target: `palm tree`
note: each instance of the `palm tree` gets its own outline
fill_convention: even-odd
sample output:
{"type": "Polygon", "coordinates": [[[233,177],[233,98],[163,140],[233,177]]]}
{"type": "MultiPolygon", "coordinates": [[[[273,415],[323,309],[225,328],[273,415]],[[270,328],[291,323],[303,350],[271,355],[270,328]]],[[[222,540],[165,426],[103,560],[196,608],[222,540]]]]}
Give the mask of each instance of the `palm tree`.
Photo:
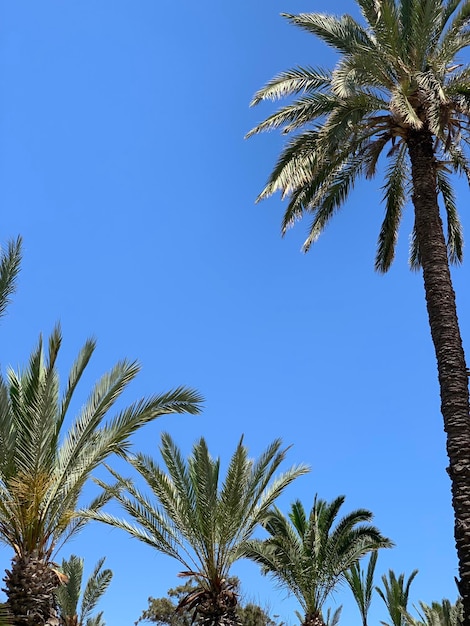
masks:
{"type": "MultiPolygon", "coordinates": [[[[114,404],[139,371],[138,363],[124,360],[118,363],[98,381],[77,417],[67,429],[65,423],[74,393],[95,349],[95,343],[92,339],[85,343],[71,369],[66,387],[61,394],[57,362],[62,341],[61,331],[57,326],[51,334],[46,357],[44,353],[42,337],[30,358],[28,366],[23,372],[8,371],[7,380],[0,376],[0,539],[14,550],[11,570],[7,570],[5,579],[8,604],[16,625],[42,626],[55,616],[54,591],[59,582],[58,572],[51,559],[62,545],[82,528],[87,520],[77,508],[77,503],[94,470],[113,453],[123,456],[130,447],[129,438],[136,430],[163,414],[188,412],[194,414],[199,413],[201,398],[195,391],[181,387],[169,392],[138,401],[119,411],[110,419],[106,419],[114,404]]],[[[101,494],[91,502],[88,508],[97,512],[109,498],[101,494]]]]}
{"type": "Polygon", "coordinates": [[[112,471],[117,483],[113,486],[99,483],[115,496],[134,523],[114,517],[104,512],[93,514],[94,518],[125,530],[132,536],[180,562],[184,569],[179,576],[195,578],[197,589],[182,599],[179,609],[194,610],[193,619],[202,626],[227,626],[238,624],[236,588],[230,578],[230,567],[241,556],[243,546],[266,515],[275,500],[294,479],[308,471],[306,465],[298,465],[273,478],[274,474],[286,455],[286,450],[281,449],[281,441],[276,439],[256,461],[248,458],[248,450],[241,439],[229,463],[225,480],[220,485],[220,458],[214,459],[210,454],[205,440],[201,437],[195,444],[187,461],[170,436],[163,433],[160,449],[166,470],[160,468],[152,458],[141,453],[127,459],[144,480],[155,498],[154,502],[133,483],[112,471]]]}
{"type": "Polygon", "coordinates": [[[419,619],[414,618],[407,612],[404,613],[405,621],[408,626],[460,626],[462,619],[462,604],[460,598],[454,605],[447,599],[443,599],[442,602],[434,602],[430,605],[420,602],[420,606],[419,619]]]}
{"type": "Polygon", "coordinates": [[[345,579],[352,592],[358,606],[361,616],[362,626],[367,626],[368,613],[370,608],[374,586],[374,574],[378,555],[378,551],[371,552],[366,572],[363,572],[359,562],[354,563],[350,569],[345,574],[345,579]]]}
{"type": "Polygon", "coordinates": [[[101,558],[97,563],[90,577],[82,590],[84,560],[72,554],[69,559],[62,561],[61,571],[66,577],[65,582],[57,588],[56,595],[62,626],[105,626],[102,612],[92,616],[94,609],[111,582],[113,574],[110,569],[102,569],[106,558],[101,558]]]}
{"type": "Polygon", "coordinates": [[[437,360],[442,412],[446,434],[455,521],[454,530],[459,562],[459,590],[463,600],[465,626],[470,626],[470,437],[468,378],[449,266],[462,260],[462,235],[450,174],[462,174],[470,180],[470,168],[465,149],[469,134],[470,96],[470,68],[459,61],[459,54],[470,44],[470,2],[466,0],[356,0],[364,21],[364,26],[347,14],[340,17],[317,13],[284,16],[288,21],[319,38],[337,52],[340,57],[333,71],[321,68],[299,67],[280,73],[255,94],[252,104],[294,96],[287,104],[255,127],[247,136],[277,128],[294,135],[285,147],[259,199],[265,198],[279,191],[288,201],[282,224],[283,233],[305,214],[311,215],[311,226],[303,250],[309,249],[347,198],[357,178],[374,178],[383,155],[388,159],[383,190],[385,217],[379,234],[375,268],[385,273],[393,262],[398,230],[405,205],[410,198],[415,209],[410,260],[412,269],[422,268],[430,328],[437,360]],[[439,199],[447,221],[447,243],[440,214],[439,199]]]}
{"type": "Polygon", "coordinates": [[[405,613],[407,609],[410,588],[411,584],[419,570],[414,570],[406,582],[403,573],[397,578],[393,570],[389,570],[388,577],[383,574],[382,579],[384,590],[378,587],[375,588],[386,605],[391,619],[391,624],[382,621],[383,626],[406,626],[405,613]]]}
{"type": "Polygon", "coordinates": [[[377,528],[368,523],[372,518],[372,513],[364,509],[358,509],[337,520],[340,509],[346,499],[342,495],[329,503],[315,496],[313,507],[308,516],[300,500],[294,502],[287,518],[278,508],[274,508],[263,525],[269,534],[267,540],[254,539],[246,543],[244,554],[259,564],[264,574],[269,574],[283,587],[293,594],[299,603],[303,612],[302,626],[325,626],[325,620],[322,612],[325,601],[339,584],[344,581],[347,570],[365,555],[382,547],[391,547],[392,543],[380,534],[377,528]]]}
{"type": "Polygon", "coordinates": [[[10,302],[10,297],[14,292],[16,288],[16,280],[19,272],[22,255],[22,240],[20,236],[15,240],[10,240],[6,251],[2,251],[0,255],[0,318],[4,315],[7,307],[10,302]]]}

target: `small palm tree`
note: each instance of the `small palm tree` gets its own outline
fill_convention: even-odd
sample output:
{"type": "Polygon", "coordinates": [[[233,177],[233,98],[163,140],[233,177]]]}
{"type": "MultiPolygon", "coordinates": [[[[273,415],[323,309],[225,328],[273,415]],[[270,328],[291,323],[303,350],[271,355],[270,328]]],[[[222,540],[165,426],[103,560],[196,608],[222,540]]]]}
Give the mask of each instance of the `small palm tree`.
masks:
{"type": "Polygon", "coordinates": [[[389,570],[388,579],[386,575],[382,575],[383,589],[376,587],[378,593],[386,605],[391,619],[391,624],[383,621],[381,623],[385,626],[406,626],[405,613],[407,609],[410,588],[411,584],[419,570],[414,570],[406,582],[403,572],[397,577],[393,570],[389,570]]]}
{"type": "Polygon", "coordinates": [[[367,620],[372,598],[372,594],[374,589],[374,573],[379,552],[375,551],[371,553],[366,573],[363,572],[359,562],[354,563],[350,569],[345,574],[345,579],[351,590],[358,606],[361,616],[362,626],[367,626],[367,620]]]}
{"type": "Polygon", "coordinates": [[[384,173],[383,195],[385,214],[378,238],[375,266],[379,272],[386,272],[393,262],[400,223],[407,203],[411,201],[414,211],[410,261],[412,269],[422,269],[429,323],[436,356],[441,399],[455,517],[454,532],[459,562],[459,591],[463,602],[466,626],[470,626],[470,502],[468,486],[470,481],[470,408],[467,370],[449,265],[462,261],[463,241],[451,174],[462,175],[470,181],[468,150],[470,123],[470,67],[460,57],[470,43],[470,4],[468,0],[355,0],[363,19],[319,13],[288,14],[284,16],[289,22],[320,39],[339,55],[334,70],[308,66],[299,67],[280,73],[255,94],[252,105],[293,96],[286,104],[255,127],[248,135],[279,128],[292,137],[283,150],[259,199],[266,198],[279,191],[288,202],[282,223],[283,233],[304,216],[310,217],[310,225],[304,248],[307,252],[342,206],[359,178],[372,179],[379,171],[384,173]],[[448,224],[444,232],[441,213],[448,224]]]}
{"type": "Polygon", "coordinates": [[[273,509],[263,525],[269,534],[267,540],[253,539],[246,544],[244,554],[259,564],[264,574],[268,574],[295,596],[303,611],[303,618],[301,622],[303,626],[325,626],[326,623],[322,612],[324,603],[338,584],[345,580],[345,574],[351,566],[371,551],[375,551],[382,547],[389,547],[393,544],[381,534],[377,528],[368,523],[372,518],[372,513],[364,509],[358,509],[337,520],[338,514],[345,499],[342,495],[329,503],[316,496],[309,516],[299,500],[293,503],[288,518],[277,508],[273,509]]]}
{"type": "MultiPolygon", "coordinates": [[[[54,591],[60,582],[57,570],[51,558],[63,544],[80,530],[87,521],[77,508],[78,500],[95,469],[113,453],[124,455],[129,449],[131,434],[157,417],[169,413],[199,413],[201,398],[194,390],[182,388],[141,400],[119,411],[110,420],[106,418],[123,391],[137,375],[139,368],[136,362],[121,361],[98,381],[74,422],[66,428],[66,418],[77,386],[95,349],[95,343],[92,339],[85,343],[71,369],[66,387],[61,394],[57,362],[62,339],[58,326],[50,336],[46,358],[42,338],[31,355],[28,367],[22,372],[8,371],[7,380],[0,376],[0,540],[15,550],[11,568],[7,570],[5,579],[8,608],[14,617],[15,626],[41,626],[56,614],[54,591]]],[[[101,494],[92,501],[88,508],[97,512],[110,497],[101,494]]]]}
{"type": "Polygon", "coordinates": [[[230,579],[230,567],[243,554],[243,546],[266,516],[274,501],[293,480],[309,470],[305,465],[295,466],[279,476],[273,476],[287,453],[281,447],[281,441],[276,439],[256,461],[250,459],[241,439],[230,461],[224,482],[220,485],[220,460],[212,457],[203,438],[197,441],[187,461],[169,435],[163,433],[160,451],[167,470],[161,469],[151,457],[141,454],[128,458],[129,462],[146,482],[155,497],[154,502],[136,487],[134,483],[112,472],[118,483],[114,486],[99,483],[115,496],[134,523],[98,511],[93,517],[126,531],[133,537],[178,560],[184,568],[180,575],[184,577],[194,577],[198,587],[180,602],[179,609],[194,610],[194,620],[205,626],[229,626],[238,623],[236,589],[230,579]]]}
{"type": "Polygon", "coordinates": [[[1,252],[0,259],[0,318],[4,315],[7,307],[10,302],[10,297],[14,292],[16,288],[16,281],[20,268],[22,253],[22,240],[19,236],[16,240],[11,240],[8,244],[7,250],[1,252]]]}
{"type": "Polygon", "coordinates": [[[406,610],[404,615],[407,626],[461,626],[463,616],[462,611],[462,603],[460,599],[453,605],[447,598],[440,602],[433,602],[430,606],[420,601],[419,619],[413,618],[406,610]]]}
{"type": "Polygon", "coordinates": [[[96,565],[84,588],[82,590],[84,560],[72,554],[69,559],[62,561],[61,570],[66,578],[65,582],[57,588],[56,593],[60,618],[63,626],[105,626],[102,612],[92,616],[97,604],[107,589],[112,579],[113,574],[110,569],[102,569],[106,558],[101,558],[96,565]]]}

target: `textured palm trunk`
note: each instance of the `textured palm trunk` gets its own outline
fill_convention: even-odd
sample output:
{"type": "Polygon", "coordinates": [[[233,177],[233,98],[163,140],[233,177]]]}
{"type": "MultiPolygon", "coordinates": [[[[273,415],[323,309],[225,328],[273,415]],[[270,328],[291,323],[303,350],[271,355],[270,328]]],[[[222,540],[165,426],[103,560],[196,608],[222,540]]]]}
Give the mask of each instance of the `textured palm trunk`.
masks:
{"type": "Polygon", "coordinates": [[[302,626],[325,626],[325,623],[323,619],[322,615],[320,611],[318,611],[318,612],[306,614],[302,623],[302,626]]]}
{"type": "Polygon", "coordinates": [[[7,606],[13,618],[13,626],[57,626],[60,622],[57,616],[56,603],[54,592],[60,583],[58,576],[47,562],[43,559],[34,555],[15,556],[12,561],[11,570],[7,570],[4,580],[6,584],[5,591],[7,595],[7,606]]]}
{"type": "Polygon", "coordinates": [[[454,511],[454,533],[459,563],[459,590],[462,597],[464,612],[464,626],[470,626],[470,426],[468,381],[465,359],[459,327],[456,308],[442,223],[439,212],[436,182],[436,166],[431,133],[425,130],[411,132],[407,141],[412,166],[413,198],[415,213],[415,224],[423,275],[429,322],[437,360],[441,400],[441,410],[444,420],[444,428],[447,435],[448,471],[452,485],[452,500],[454,511]]]}
{"type": "Polygon", "coordinates": [[[200,626],[242,626],[237,611],[237,593],[226,589],[219,592],[205,592],[197,606],[196,612],[197,616],[197,621],[200,626]]]}

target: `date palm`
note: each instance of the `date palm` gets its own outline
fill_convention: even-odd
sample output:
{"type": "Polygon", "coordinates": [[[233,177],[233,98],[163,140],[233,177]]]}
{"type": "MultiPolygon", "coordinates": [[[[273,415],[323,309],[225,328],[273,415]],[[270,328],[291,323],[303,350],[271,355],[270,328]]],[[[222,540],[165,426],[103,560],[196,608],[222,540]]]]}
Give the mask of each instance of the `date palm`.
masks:
{"type": "MultiPolygon", "coordinates": [[[[135,402],[108,418],[110,411],[139,370],[138,363],[125,361],[118,363],[98,381],[74,421],[68,424],[68,415],[74,393],[95,349],[95,343],[92,339],[85,343],[72,367],[65,387],[61,392],[57,361],[62,340],[58,326],[51,334],[46,355],[42,338],[30,357],[28,367],[19,373],[9,369],[6,380],[0,376],[0,540],[14,550],[12,565],[5,578],[8,608],[14,617],[15,626],[41,626],[56,621],[54,591],[60,579],[52,558],[59,548],[82,528],[88,519],[80,515],[78,501],[94,470],[112,454],[124,455],[129,450],[131,434],[162,414],[187,412],[195,414],[199,411],[200,396],[190,389],[182,388],[135,402]]],[[[89,508],[97,512],[107,500],[107,496],[99,495],[90,503],[89,508]]]]}
{"type": "Polygon", "coordinates": [[[84,560],[72,554],[69,559],[62,561],[61,570],[67,580],[56,589],[56,595],[61,623],[64,626],[105,626],[102,612],[92,616],[98,602],[106,591],[112,579],[113,574],[110,569],[103,569],[105,558],[101,558],[96,564],[92,573],[82,589],[84,560]]]}
{"type": "Polygon", "coordinates": [[[196,590],[185,597],[179,604],[179,609],[194,610],[192,619],[202,626],[227,626],[238,624],[236,588],[230,578],[230,567],[241,555],[244,544],[263,520],[276,499],[295,478],[307,472],[308,468],[303,465],[296,466],[279,475],[273,476],[287,454],[276,439],[256,461],[248,458],[248,450],[241,439],[229,463],[226,476],[222,484],[220,480],[220,459],[211,457],[205,440],[201,438],[195,444],[187,461],[168,433],[163,434],[160,449],[166,469],[162,469],[150,456],[140,454],[128,458],[152,492],[152,497],[145,494],[133,482],[113,472],[117,482],[113,487],[99,482],[115,496],[133,522],[111,516],[103,511],[93,517],[121,529],[159,551],[174,558],[183,566],[182,577],[191,577],[197,582],[196,590]]]}
{"type": "Polygon", "coordinates": [[[327,599],[338,585],[345,580],[347,571],[366,554],[393,545],[370,522],[373,514],[365,509],[357,509],[338,520],[338,515],[345,499],[342,495],[329,503],[316,497],[311,511],[308,515],[299,499],[294,502],[287,518],[278,508],[274,508],[263,525],[270,536],[266,539],[253,539],[245,545],[245,555],[259,564],[264,574],[271,575],[280,585],[293,594],[299,603],[303,612],[302,626],[325,626],[323,607],[327,599]]]}
{"type": "Polygon", "coordinates": [[[459,173],[470,179],[470,169],[466,150],[469,139],[470,92],[470,67],[461,62],[461,54],[470,42],[470,2],[466,0],[355,0],[364,20],[360,22],[348,15],[338,16],[317,13],[285,15],[288,21],[322,40],[340,55],[334,70],[304,66],[280,73],[255,95],[252,104],[292,96],[288,103],[254,128],[248,135],[279,128],[291,136],[259,198],[263,199],[279,191],[288,202],[282,224],[283,233],[305,214],[311,217],[310,228],[303,248],[308,250],[346,200],[357,179],[362,176],[369,179],[385,166],[383,192],[385,215],[378,239],[375,268],[385,273],[393,262],[398,230],[405,205],[410,199],[415,210],[410,259],[412,268],[422,270],[429,321],[437,362],[444,427],[447,434],[448,472],[452,482],[452,498],[455,517],[454,532],[459,562],[459,590],[463,601],[465,626],[470,626],[470,431],[468,378],[449,266],[462,260],[462,234],[450,175],[459,173]],[[441,211],[447,222],[445,237],[441,211]]]}

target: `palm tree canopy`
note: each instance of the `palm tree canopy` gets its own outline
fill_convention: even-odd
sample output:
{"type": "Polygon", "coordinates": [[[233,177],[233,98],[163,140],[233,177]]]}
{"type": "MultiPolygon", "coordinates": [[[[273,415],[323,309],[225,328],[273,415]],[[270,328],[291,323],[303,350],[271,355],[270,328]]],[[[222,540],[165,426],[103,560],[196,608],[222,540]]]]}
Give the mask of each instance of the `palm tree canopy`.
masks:
{"type": "Polygon", "coordinates": [[[415,618],[405,611],[404,616],[407,626],[461,626],[463,615],[463,609],[461,600],[459,598],[454,605],[447,599],[443,599],[442,602],[432,602],[431,606],[420,601],[419,619],[415,618]]]}
{"type": "Polygon", "coordinates": [[[392,543],[381,534],[378,529],[369,523],[372,518],[372,512],[364,509],[358,509],[337,520],[338,514],[345,499],[342,495],[329,503],[316,496],[311,511],[307,514],[300,500],[293,502],[288,518],[277,508],[273,509],[267,521],[263,524],[269,535],[267,539],[253,539],[246,544],[245,555],[259,564],[264,574],[269,574],[282,586],[294,594],[306,616],[320,615],[325,601],[336,585],[344,580],[346,571],[366,554],[384,547],[391,547],[392,543]]]}
{"type": "MultiPolygon", "coordinates": [[[[139,365],[135,362],[121,361],[98,381],[76,418],[67,430],[65,422],[73,395],[95,348],[95,343],[92,339],[85,343],[71,369],[66,387],[61,394],[57,362],[62,339],[60,328],[56,327],[50,336],[46,357],[41,337],[24,371],[18,373],[10,368],[6,380],[0,376],[0,540],[12,547],[18,556],[33,554],[40,558],[49,559],[53,552],[82,527],[86,519],[77,514],[77,502],[93,470],[113,453],[124,455],[129,449],[131,435],[138,429],[163,414],[188,412],[194,414],[199,413],[201,398],[197,392],[181,387],[169,392],[140,400],[117,412],[114,417],[107,419],[107,415],[124,390],[139,372],[139,365]]],[[[101,494],[88,507],[97,511],[109,498],[101,494]]]]}
{"type": "MultiPolygon", "coordinates": [[[[459,55],[470,42],[470,3],[465,0],[356,0],[365,22],[361,24],[348,15],[338,16],[316,13],[283,16],[291,23],[316,36],[341,55],[334,70],[304,66],[280,73],[255,94],[251,104],[293,96],[289,102],[250,131],[247,136],[278,128],[294,136],[287,143],[258,201],[279,191],[289,201],[282,223],[282,234],[306,213],[312,216],[309,233],[303,247],[306,252],[346,200],[358,177],[373,178],[382,154],[388,158],[383,193],[385,217],[379,234],[375,266],[378,271],[387,271],[393,260],[401,216],[411,191],[407,139],[415,131],[427,127],[434,137],[438,188],[446,213],[449,258],[453,262],[461,262],[463,249],[462,233],[449,173],[455,172],[470,177],[469,163],[465,151],[470,111],[470,68],[461,63],[459,55]]],[[[419,245],[414,231],[410,255],[411,267],[416,268],[420,265],[419,245]]]]}
{"type": "Polygon", "coordinates": [[[264,520],[275,500],[294,479],[309,471],[305,465],[295,466],[275,477],[275,472],[285,458],[287,450],[281,448],[281,440],[275,440],[256,461],[248,457],[248,450],[241,439],[229,463],[225,479],[220,482],[220,459],[211,457],[204,437],[194,444],[190,457],[186,460],[168,433],[163,433],[160,449],[166,469],[161,469],[151,457],[141,454],[127,457],[130,463],[144,479],[156,500],[143,493],[132,481],[112,472],[117,481],[115,487],[99,483],[117,498],[134,523],[100,512],[93,517],[127,531],[130,535],[179,561],[185,569],[180,575],[195,577],[201,590],[219,591],[228,579],[231,565],[241,556],[243,544],[249,539],[258,524],[264,520]]]}

